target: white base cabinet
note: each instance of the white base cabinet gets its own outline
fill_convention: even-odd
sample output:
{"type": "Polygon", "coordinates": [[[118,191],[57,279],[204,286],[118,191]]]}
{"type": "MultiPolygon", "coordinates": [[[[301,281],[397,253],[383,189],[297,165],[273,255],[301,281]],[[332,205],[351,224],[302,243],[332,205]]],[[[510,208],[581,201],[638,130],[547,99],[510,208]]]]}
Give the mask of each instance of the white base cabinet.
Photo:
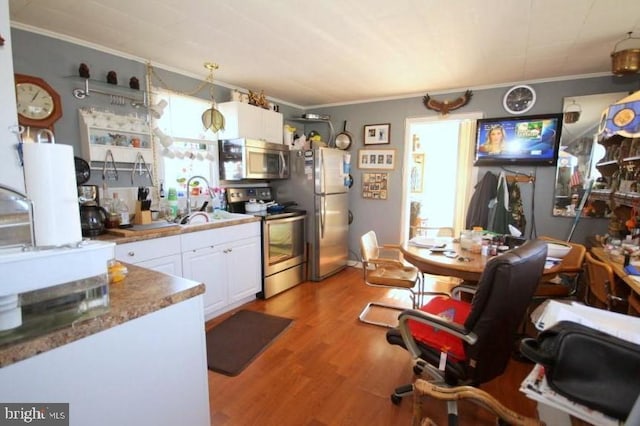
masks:
{"type": "Polygon", "coordinates": [[[236,241],[228,246],[226,258],[228,289],[228,296],[230,304],[244,303],[247,298],[255,298],[256,293],[260,292],[262,288],[261,277],[262,274],[260,261],[261,253],[261,240],[259,236],[236,241]]]}
{"type": "Polygon", "coordinates": [[[213,246],[196,249],[182,254],[183,272],[184,277],[196,281],[204,283],[206,287],[203,299],[205,319],[209,319],[212,313],[222,311],[227,305],[227,289],[226,280],[224,276],[226,269],[224,254],[221,249],[213,246]]]}
{"type": "Polygon", "coordinates": [[[183,277],[205,283],[204,306],[205,320],[210,319],[256,298],[255,294],[261,291],[261,250],[260,221],[246,224],[181,235],[182,241],[182,249],[183,277]]]}
{"type": "Polygon", "coordinates": [[[183,276],[182,259],[180,254],[171,255],[149,260],[137,263],[136,265],[142,267],[167,274],[178,276],[183,276]]]}
{"type": "Polygon", "coordinates": [[[207,375],[206,349],[201,296],[197,296],[111,328],[0,369],[0,400],[4,403],[33,403],[64,402],[69,404],[71,426],[155,425],[160,426],[188,425],[201,426],[210,425],[209,391],[207,375]]]}
{"type": "Polygon", "coordinates": [[[167,237],[157,238],[137,242],[121,244],[116,245],[115,254],[116,259],[125,262],[133,264],[160,272],[178,276],[183,276],[181,252],[180,236],[176,235],[167,237]]]}
{"type": "Polygon", "coordinates": [[[160,272],[178,276],[204,283],[206,287],[203,299],[205,319],[208,320],[254,299],[262,289],[261,222],[242,224],[116,245],[116,259],[160,272]]]}

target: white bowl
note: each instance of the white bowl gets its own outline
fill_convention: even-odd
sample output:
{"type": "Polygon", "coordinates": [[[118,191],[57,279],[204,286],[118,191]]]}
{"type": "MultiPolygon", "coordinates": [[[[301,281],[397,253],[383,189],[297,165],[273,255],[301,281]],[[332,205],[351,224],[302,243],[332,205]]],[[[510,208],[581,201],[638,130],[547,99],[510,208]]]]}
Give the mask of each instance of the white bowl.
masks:
{"type": "Polygon", "coordinates": [[[554,242],[554,243],[548,242],[548,248],[547,257],[553,257],[562,259],[569,253],[572,247],[570,244],[558,243],[554,242]]]}

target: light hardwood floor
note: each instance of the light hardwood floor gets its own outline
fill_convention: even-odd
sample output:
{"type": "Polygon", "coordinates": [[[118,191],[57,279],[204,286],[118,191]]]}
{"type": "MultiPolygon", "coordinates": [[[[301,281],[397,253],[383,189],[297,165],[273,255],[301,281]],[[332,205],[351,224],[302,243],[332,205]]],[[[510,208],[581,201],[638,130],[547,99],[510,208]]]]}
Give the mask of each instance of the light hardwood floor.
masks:
{"type": "MultiPolygon", "coordinates": [[[[242,308],[295,319],[293,324],[237,377],[229,377],[209,371],[211,425],[411,425],[412,397],[405,398],[400,406],[393,405],[388,398],[394,387],[413,381],[412,364],[407,352],[386,342],[384,328],[358,322],[358,315],[366,303],[373,300],[388,301],[409,305],[408,299],[396,292],[365,286],[360,269],[349,268],[321,282],[306,282],[271,299],[253,301],[242,308]]],[[[533,366],[511,360],[505,375],[481,387],[508,407],[524,415],[536,417],[535,404],[518,391],[519,384],[533,366]]],[[[496,417],[475,405],[464,401],[459,404],[460,425],[495,425],[496,417]]],[[[428,414],[438,425],[446,425],[446,403],[439,401],[427,401],[428,414]]],[[[228,314],[207,322],[207,329],[222,321],[228,314]]]]}

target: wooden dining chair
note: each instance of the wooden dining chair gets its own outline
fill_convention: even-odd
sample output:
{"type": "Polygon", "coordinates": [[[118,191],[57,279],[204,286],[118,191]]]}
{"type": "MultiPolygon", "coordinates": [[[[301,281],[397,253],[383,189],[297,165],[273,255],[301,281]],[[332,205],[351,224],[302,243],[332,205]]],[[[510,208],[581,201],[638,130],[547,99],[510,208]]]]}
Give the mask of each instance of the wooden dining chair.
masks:
{"type": "Polygon", "coordinates": [[[576,243],[563,241],[550,237],[542,236],[538,239],[548,242],[555,242],[571,245],[571,249],[562,260],[562,272],[551,280],[545,280],[540,282],[534,296],[534,302],[540,302],[547,299],[570,298],[575,297],[579,291],[579,287],[583,273],[585,255],[587,250],[584,245],[576,243]]]}
{"type": "Polygon", "coordinates": [[[609,265],[594,258],[590,253],[586,253],[585,260],[587,285],[584,300],[587,305],[612,310],[620,305],[626,305],[627,301],[622,289],[617,283],[613,270],[609,265]]]}
{"type": "Polygon", "coordinates": [[[636,316],[640,316],[640,297],[635,291],[631,291],[628,298],[628,309],[627,313],[630,315],[636,316]]]}
{"type": "Polygon", "coordinates": [[[453,227],[429,227],[417,226],[413,228],[416,236],[431,237],[453,237],[455,236],[453,227]]]}

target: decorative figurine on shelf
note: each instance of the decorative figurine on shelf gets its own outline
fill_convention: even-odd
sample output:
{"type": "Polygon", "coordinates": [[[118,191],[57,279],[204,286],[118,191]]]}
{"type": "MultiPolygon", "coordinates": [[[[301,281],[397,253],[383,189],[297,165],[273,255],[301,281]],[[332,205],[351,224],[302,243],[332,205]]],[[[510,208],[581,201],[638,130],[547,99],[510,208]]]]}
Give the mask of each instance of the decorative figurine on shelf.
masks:
{"type": "Polygon", "coordinates": [[[129,87],[132,89],[139,90],[140,88],[139,79],[138,81],[137,77],[134,76],[130,78],[129,83],[129,87]]]}
{"type": "Polygon", "coordinates": [[[113,71],[109,71],[107,75],[107,83],[111,84],[116,85],[118,84],[116,71],[111,70],[113,71]]]}
{"type": "Polygon", "coordinates": [[[268,103],[265,96],[263,91],[260,92],[260,94],[255,93],[250,90],[249,93],[249,104],[267,109],[269,108],[268,103]]]}
{"type": "Polygon", "coordinates": [[[88,79],[89,77],[90,79],[90,72],[89,68],[86,63],[81,63],[78,70],[79,74],[80,77],[88,79]]]}

